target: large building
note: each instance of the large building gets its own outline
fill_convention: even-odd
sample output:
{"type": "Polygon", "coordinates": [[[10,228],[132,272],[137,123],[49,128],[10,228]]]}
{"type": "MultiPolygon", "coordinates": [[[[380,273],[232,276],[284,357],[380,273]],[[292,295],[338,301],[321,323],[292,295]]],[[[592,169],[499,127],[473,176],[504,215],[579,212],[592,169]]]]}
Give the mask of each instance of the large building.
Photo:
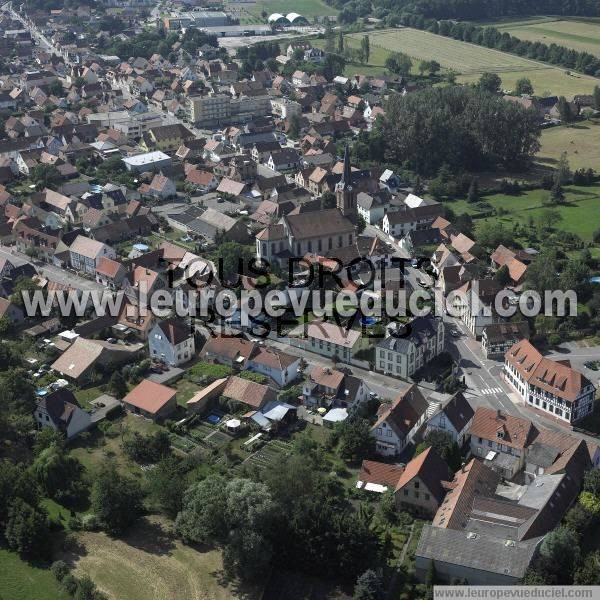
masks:
{"type": "Polygon", "coordinates": [[[257,117],[271,115],[271,100],[266,90],[257,90],[256,92],[243,94],[235,98],[222,94],[190,97],[187,102],[187,114],[190,121],[199,127],[214,127],[236,123],[243,123],[248,122],[257,117]]]}
{"type": "Polygon", "coordinates": [[[505,355],[504,373],[505,379],[526,403],[555,417],[570,423],[578,421],[593,412],[596,388],[583,374],[571,368],[569,360],[555,361],[544,357],[528,340],[521,340],[511,347],[505,355]]]}

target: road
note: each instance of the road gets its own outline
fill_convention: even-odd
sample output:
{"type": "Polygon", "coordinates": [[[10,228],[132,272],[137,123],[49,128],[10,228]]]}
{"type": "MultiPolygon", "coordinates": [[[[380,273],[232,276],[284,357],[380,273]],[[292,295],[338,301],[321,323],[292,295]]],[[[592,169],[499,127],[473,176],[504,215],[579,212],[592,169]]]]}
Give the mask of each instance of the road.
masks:
{"type": "Polygon", "coordinates": [[[41,264],[33,262],[29,256],[19,252],[14,248],[9,248],[5,246],[0,246],[0,257],[5,258],[17,267],[27,263],[33,265],[40,275],[47,277],[58,283],[71,286],[81,290],[98,291],[106,289],[102,285],[93,280],[84,278],[71,271],[67,271],[57,266],[45,263],[41,264]]]}

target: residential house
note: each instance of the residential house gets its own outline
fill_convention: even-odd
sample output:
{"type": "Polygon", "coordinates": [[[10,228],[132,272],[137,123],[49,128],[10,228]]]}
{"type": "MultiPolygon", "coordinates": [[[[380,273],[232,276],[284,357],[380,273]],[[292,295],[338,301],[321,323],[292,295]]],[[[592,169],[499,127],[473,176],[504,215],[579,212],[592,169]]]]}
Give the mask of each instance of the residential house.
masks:
{"type": "Polygon", "coordinates": [[[152,329],[148,337],[149,355],[151,359],[173,366],[178,366],[191,360],[195,355],[195,344],[193,332],[182,321],[174,319],[169,319],[158,323],[152,329]]]}
{"type": "Polygon", "coordinates": [[[437,356],[444,351],[444,326],[442,318],[426,315],[414,319],[408,323],[392,329],[389,336],[379,341],[375,349],[376,369],[381,372],[406,379],[410,378],[417,371],[426,365],[437,356]]]}
{"type": "Polygon", "coordinates": [[[111,290],[119,290],[126,275],[126,268],[122,263],[106,257],[102,257],[98,262],[96,269],[96,281],[111,290]]]}
{"type": "Polygon", "coordinates": [[[518,286],[523,283],[527,270],[528,265],[533,261],[534,255],[524,250],[519,250],[513,251],[500,244],[490,256],[492,269],[496,271],[502,267],[506,267],[510,280],[512,286],[518,286]]]}
{"type": "Polygon", "coordinates": [[[159,150],[168,153],[173,153],[177,151],[179,147],[196,138],[195,134],[179,123],[168,125],[162,125],[150,128],[143,134],[142,138],[141,147],[147,151],[159,150]]]}
{"type": "Polygon", "coordinates": [[[177,193],[175,184],[172,180],[161,173],[154,176],[150,184],[143,184],[140,188],[140,193],[144,194],[163,200],[175,197],[177,193]]]}
{"type": "Polygon", "coordinates": [[[367,224],[373,225],[382,222],[389,205],[389,198],[383,194],[371,194],[364,192],[360,192],[357,196],[357,206],[358,214],[364,219],[367,224]]]}
{"type": "Polygon", "coordinates": [[[459,317],[474,338],[480,338],[485,327],[502,321],[495,309],[496,296],[503,289],[500,283],[492,279],[484,280],[470,280],[458,289],[452,299],[453,314],[459,317]]]}
{"type": "Polygon", "coordinates": [[[487,359],[504,359],[505,354],[514,344],[523,339],[528,339],[530,333],[528,321],[521,322],[504,322],[487,325],[483,330],[481,340],[482,349],[487,359]]]}
{"type": "Polygon", "coordinates": [[[167,417],[176,410],[177,405],[176,396],[178,391],[148,379],[144,379],[123,398],[122,403],[127,410],[133,413],[155,421],[163,419],[167,417]]]}
{"type": "Polygon", "coordinates": [[[281,149],[270,152],[266,163],[271,170],[281,172],[292,172],[298,170],[300,167],[300,157],[297,151],[293,148],[283,148],[281,149]]]}
{"type": "Polygon", "coordinates": [[[535,437],[536,431],[531,422],[526,419],[506,414],[499,410],[495,410],[485,407],[479,407],[476,411],[469,431],[471,452],[475,456],[485,460],[486,464],[506,479],[512,479],[525,465],[526,450],[535,437]]]}
{"type": "Polygon", "coordinates": [[[355,409],[363,402],[369,398],[369,389],[363,380],[345,372],[327,367],[314,366],[303,383],[302,398],[303,403],[310,407],[337,407],[355,409]]]}
{"type": "Polygon", "coordinates": [[[434,414],[427,421],[426,434],[432,431],[441,431],[448,434],[461,448],[465,442],[470,441],[469,431],[475,414],[473,409],[462,392],[457,392],[434,414]]]}
{"type": "Polygon", "coordinates": [[[71,266],[76,270],[91,275],[95,277],[97,267],[100,260],[104,258],[116,259],[116,253],[112,247],[100,242],[81,235],[78,235],[69,248],[69,261],[71,266]]]}
{"type": "Polygon", "coordinates": [[[408,444],[412,443],[416,435],[425,422],[428,404],[416,384],[413,384],[397,396],[391,405],[382,404],[379,408],[376,422],[371,429],[371,433],[375,440],[376,453],[382,456],[395,457],[402,453],[408,444]]]}
{"type": "Polygon", "coordinates": [[[359,331],[344,328],[332,323],[314,321],[305,326],[305,335],[309,351],[337,360],[341,362],[349,363],[361,346],[361,335],[359,331]]]}
{"type": "Polygon", "coordinates": [[[436,513],[443,501],[446,491],[443,484],[448,482],[451,478],[451,472],[448,466],[438,455],[431,446],[407,463],[395,487],[395,499],[397,507],[401,510],[409,509],[419,515],[429,517],[436,513]]]}
{"type": "Polygon", "coordinates": [[[212,173],[208,171],[193,168],[188,171],[186,175],[185,181],[189,186],[193,187],[196,191],[202,195],[215,190],[219,184],[219,179],[212,173]]]}
{"type": "Polygon", "coordinates": [[[79,433],[88,429],[91,424],[91,419],[89,413],[81,409],[75,397],[71,391],[65,388],[61,388],[52,392],[38,399],[35,408],[34,415],[38,428],[43,429],[49,427],[65,435],[67,439],[71,439],[79,433]]]}
{"type": "Polygon", "coordinates": [[[25,315],[22,309],[11,301],[9,299],[0,297],[0,318],[4,318],[8,320],[14,327],[23,323],[25,319],[25,315]]]}
{"type": "Polygon", "coordinates": [[[554,360],[544,357],[528,340],[523,339],[512,346],[506,353],[503,373],[505,379],[519,396],[522,401],[559,419],[571,423],[578,421],[594,412],[596,388],[586,376],[571,367],[569,360],[554,360]]]}
{"type": "Polygon", "coordinates": [[[298,378],[301,358],[277,350],[256,346],[255,350],[250,356],[246,362],[246,366],[248,370],[254,371],[272,379],[278,386],[284,387],[298,378]]]}
{"type": "Polygon", "coordinates": [[[230,376],[222,392],[222,396],[227,399],[249,407],[255,410],[259,410],[269,402],[277,401],[277,394],[275,390],[268,386],[235,376],[230,376]]]}

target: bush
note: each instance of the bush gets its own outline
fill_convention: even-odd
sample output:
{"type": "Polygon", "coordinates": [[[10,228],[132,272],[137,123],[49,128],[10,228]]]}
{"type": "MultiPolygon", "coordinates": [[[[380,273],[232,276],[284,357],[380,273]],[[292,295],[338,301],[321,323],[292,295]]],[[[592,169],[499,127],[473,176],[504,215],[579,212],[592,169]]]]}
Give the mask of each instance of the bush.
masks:
{"type": "Polygon", "coordinates": [[[63,560],[59,560],[54,562],[51,566],[51,571],[58,582],[62,582],[65,577],[69,574],[70,570],[67,564],[63,560]]]}
{"type": "Polygon", "coordinates": [[[73,575],[69,573],[63,579],[61,583],[69,595],[74,596],[77,590],[78,585],[78,581],[73,575]]]}

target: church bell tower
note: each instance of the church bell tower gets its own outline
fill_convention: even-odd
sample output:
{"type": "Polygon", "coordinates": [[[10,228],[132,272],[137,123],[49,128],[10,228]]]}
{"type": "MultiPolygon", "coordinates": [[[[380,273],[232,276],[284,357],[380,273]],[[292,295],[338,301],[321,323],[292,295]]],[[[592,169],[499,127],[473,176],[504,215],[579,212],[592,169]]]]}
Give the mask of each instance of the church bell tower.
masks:
{"type": "Polygon", "coordinates": [[[349,151],[349,146],[346,144],[344,156],[344,164],[342,177],[335,187],[336,205],[342,214],[354,222],[357,214],[356,193],[353,185],[349,151]]]}

